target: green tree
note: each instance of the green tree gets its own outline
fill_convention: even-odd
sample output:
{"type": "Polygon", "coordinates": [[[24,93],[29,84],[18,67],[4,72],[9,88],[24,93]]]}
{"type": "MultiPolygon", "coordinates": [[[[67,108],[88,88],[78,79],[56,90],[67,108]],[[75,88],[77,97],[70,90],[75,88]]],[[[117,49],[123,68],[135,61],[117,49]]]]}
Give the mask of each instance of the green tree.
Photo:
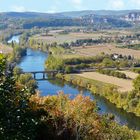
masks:
{"type": "Polygon", "coordinates": [[[102,61],[103,66],[107,67],[111,67],[114,66],[114,61],[109,58],[104,58],[103,63],[102,61]]]}
{"type": "Polygon", "coordinates": [[[13,73],[15,77],[17,77],[22,73],[22,69],[18,67],[16,67],[13,69],[13,73]]]}
{"type": "Polygon", "coordinates": [[[73,67],[71,66],[66,66],[65,68],[65,72],[68,73],[72,73],[73,71],[73,67]]]}
{"type": "Polygon", "coordinates": [[[32,110],[30,110],[29,103],[28,105],[29,101],[30,94],[28,94],[28,90],[27,90],[23,87],[18,86],[13,76],[11,69],[10,70],[8,66],[7,68],[6,58],[2,55],[0,55],[0,139],[3,140],[27,140],[34,139],[37,121],[32,112],[32,110]]]}
{"type": "Polygon", "coordinates": [[[23,85],[25,85],[28,89],[30,93],[34,94],[36,89],[37,89],[38,85],[37,87],[37,82],[33,79],[31,74],[21,74],[18,78],[18,82],[23,85]]]}
{"type": "Polygon", "coordinates": [[[140,74],[133,82],[134,90],[135,88],[136,92],[140,93],[140,74]]]}

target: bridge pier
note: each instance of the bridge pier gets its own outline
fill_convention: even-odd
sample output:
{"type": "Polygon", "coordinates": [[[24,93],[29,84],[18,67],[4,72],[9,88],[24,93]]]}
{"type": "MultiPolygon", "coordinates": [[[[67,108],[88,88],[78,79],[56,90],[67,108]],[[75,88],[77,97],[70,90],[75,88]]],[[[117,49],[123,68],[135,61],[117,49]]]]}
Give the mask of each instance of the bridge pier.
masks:
{"type": "Polygon", "coordinates": [[[43,79],[45,79],[45,73],[43,73],[43,79]]]}
{"type": "Polygon", "coordinates": [[[36,78],[36,73],[32,73],[34,78],[35,80],[36,78]]]}

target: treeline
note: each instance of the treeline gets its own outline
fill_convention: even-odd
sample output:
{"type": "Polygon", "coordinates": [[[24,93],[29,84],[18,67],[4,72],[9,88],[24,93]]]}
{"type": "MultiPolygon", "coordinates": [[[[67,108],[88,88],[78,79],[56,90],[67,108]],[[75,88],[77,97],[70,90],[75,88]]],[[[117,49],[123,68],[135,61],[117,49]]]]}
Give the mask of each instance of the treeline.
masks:
{"type": "Polygon", "coordinates": [[[16,29],[18,30],[9,29],[1,31],[0,38],[0,42],[2,42],[4,44],[8,44],[8,40],[12,38],[14,36],[20,35],[18,36],[20,36],[19,39],[20,46],[25,47],[29,46],[28,45],[28,41],[29,37],[30,37],[37,34],[41,33],[45,30],[47,29],[41,28],[42,29],[36,28],[34,28],[30,30],[16,29]]]}
{"type": "Polygon", "coordinates": [[[101,70],[96,71],[99,72],[99,73],[107,75],[112,76],[119,78],[127,79],[128,78],[125,73],[124,73],[117,71],[109,70],[105,70],[101,69],[101,70]]]}
{"type": "MultiPolygon", "coordinates": [[[[64,48],[67,49],[73,47],[81,47],[81,46],[83,47],[95,45],[107,43],[112,43],[117,41],[116,39],[112,39],[108,37],[100,37],[102,38],[94,39],[78,39],[75,41],[71,41],[70,43],[66,42],[62,43],[52,42],[54,43],[48,43],[38,39],[33,39],[32,37],[29,41],[31,47],[44,49],[45,50],[47,48],[59,46],[64,48]]],[[[119,43],[121,43],[120,41],[119,43]]]]}
{"type": "Polygon", "coordinates": [[[90,46],[96,44],[108,43],[107,39],[101,38],[97,39],[79,39],[74,42],[72,42],[67,45],[65,44],[61,44],[59,45],[65,48],[67,48],[68,45],[70,46],[68,47],[73,47],[86,46],[90,46]]]}
{"type": "Polygon", "coordinates": [[[18,62],[24,55],[25,57],[27,52],[26,48],[20,46],[19,44],[12,42],[10,45],[11,48],[12,46],[13,50],[8,59],[9,59],[10,62],[18,62]]]}
{"type": "Polygon", "coordinates": [[[16,30],[13,31],[12,29],[8,29],[10,30],[1,31],[0,38],[0,42],[4,43],[2,44],[7,44],[8,40],[13,36],[15,36],[20,34],[23,32],[20,30],[18,30],[14,31],[16,30]]]}
{"type": "Polygon", "coordinates": [[[124,140],[128,140],[137,139],[137,133],[131,130],[131,131],[126,127],[119,126],[114,120],[107,116],[102,116],[97,114],[97,108],[95,102],[91,101],[89,97],[83,97],[80,95],[71,100],[68,96],[61,93],[56,96],[40,97],[39,94],[33,95],[25,84],[26,84],[24,77],[19,81],[16,77],[20,70],[18,69],[14,70],[16,75],[13,74],[13,70],[7,66],[5,57],[2,55],[0,55],[0,77],[1,81],[0,88],[0,104],[1,102],[0,109],[0,125],[1,129],[0,134],[0,139],[4,139],[8,140],[11,139],[28,140],[26,139],[33,140],[55,140],[53,139],[62,140],[75,140],[79,139],[81,140],[98,139],[98,140],[109,139],[110,140],[120,138],[124,140]],[[20,81],[25,81],[21,85],[20,81]]]}
{"type": "Polygon", "coordinates": [[[135,68],[131,70],[134,72],[140,74],[140,68],[135,68]]]}
{"type": "Polygon", "coordinates": [[[67,71],[72,72],[77,72],[82,69],[93,68],[99,69],[106,68],[116,68],[116,69],[129,67],[134,66],[137,64],[139,64],[139,62],[134,61],[132,57],[127,57],[120,55],[121,57],[118,56],[117,60],[116,58],[115,60],[114,55],[108,55],[102,54],[97,56],[89,57],[80,57],[74,58],[61,57],[62,53],[61,52],[57,54],[57,52],[54,54],[50,55],[46,61],[45,66],[46,64],[46,68],[51,69],[67,71]]]}
{"type": "Polygon", "coordinates": [[[140,48],[140,44],[133,44],[129,45],[117,46],[120,48],[126,48],[130,49],[139,50],[140,48]]]}
{"type": "Polygon", "coordinates": [[[106,23],[103,17],[97,18],[98,17],[89,18],[91,17],[87,18],[83,17],[84,18],[51,18],[47,19],[47,20],[42,18],[36,19],[24,20],[24,22],[22,24],[23,28],[26,29],[30,29],[36,27],[40,28],[45,27],[56,27],[73,26],[91,26],[97,29],[107,29],[123,27],[129,27],[133,26],[129,23],[125,21],[112,18],[107,18],[106,17],[107,21],[106,23]],[[94,22],[91,21],[95,20],[94,21],[94,22]]]}
{"type": "Polygon", "coordinates": [[[49,20],[39,19],[41,20],[36,20],[28,21],[27,23],[27,21],[23,24],[23,28],[26,29],[30,29],[34,27],[42,28],[43,27],[57,27],[72,26],[80,26],[85,24],[79,19],[47,19],[49,20]]]}
{"type": "MultiPolygon", "coordinates": [[[[29,41],[29,38],[34,35],[42,33],[43,30],[45,30],[43,27],[42,29],[36,28],[32,28],[34,29],[26,30],[21,34],[20,39],[20,44],[21,46],[25,46],[25,47],[30,45],[29,41]]],[[[32,46],[30,46],[30,47],[31,47],[32,46]]]]}
{"type": "Polygon", "coordinates": [[[54,43],[51,44],[53,45],[49,45],[47,42],[43,41],[40,41],[36,39],[30,38],[28,41],[28,45],[33,49],[39,49],[44,52],[48,52],[50,48],[54,45],[56,44],[54,43]]]}

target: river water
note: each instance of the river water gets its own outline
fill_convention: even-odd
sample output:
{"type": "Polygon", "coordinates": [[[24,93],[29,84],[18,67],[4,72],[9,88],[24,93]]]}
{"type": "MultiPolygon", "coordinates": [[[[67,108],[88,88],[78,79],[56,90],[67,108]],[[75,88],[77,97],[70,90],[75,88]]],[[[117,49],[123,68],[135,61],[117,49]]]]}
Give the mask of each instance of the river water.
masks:
{"type": "MultiPolygon", "coordinates": [[[[50,80],[38,81],[38,89],[40,90],[41,94],[41,96],[54,95],[58,94],[59,91],[63,91],[65,94],[69,94],[71,98],[74,98],[76,95],[81,94],[84,96],[90,96],[91,99],[96,101],[101,110],[99,112],[100,114],[111,113],[115,115],[115,119],[118,123],[122,125],[126,125],[130,128],[138,130],[140,130],[140,117],[136,117],[136,116],[130,113],[128,113],[120,109],[118,109],[111,103],[106,100],[106,99],[96,95],[91,94],[90,91],[77,87],[58,79],[54,79],[56,80],[50,80]]],[[[36,51],[31,49],[27,49],[27,56],[23,57],[21,61],[18,66],[23,69],[23,71],[27,72],[34,71],[43,71],[44,69],[44,64],[48,56],[48,54],[40,51],[36,51]]],[[[43,75],[38,74],[37,77],[38,78],[42,76],[43,75]]]]}
{"type": "Polygon", "coordinates": [[[13,37],[9,39],[7,43],[12,43],[12,41],[18,43],[19,43],[19,41],[20,35],[15,35],[17,36],[13,36],[13,37]]]}

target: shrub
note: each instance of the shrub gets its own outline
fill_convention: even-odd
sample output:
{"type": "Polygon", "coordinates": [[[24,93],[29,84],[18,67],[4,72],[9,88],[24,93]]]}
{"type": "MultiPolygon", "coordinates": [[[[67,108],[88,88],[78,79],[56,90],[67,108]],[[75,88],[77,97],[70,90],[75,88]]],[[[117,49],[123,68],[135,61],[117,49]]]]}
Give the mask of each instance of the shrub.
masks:
{"type": "Polygon", "coordinates": [[[68,75],[68,73],[72,73],[74,70],[72,66],[67,66],[65,67],[65,71],[68,75]]]}
{"type": "Polygon", "coordinates": [[[106,70],[100,69],[102,70],[98,70],[99,73],[104,74],[111,76],[117,77],[120,78],[126,79],[127,77],[125,73],[123,73],[116,71],[110,70],[106,70]]]}

